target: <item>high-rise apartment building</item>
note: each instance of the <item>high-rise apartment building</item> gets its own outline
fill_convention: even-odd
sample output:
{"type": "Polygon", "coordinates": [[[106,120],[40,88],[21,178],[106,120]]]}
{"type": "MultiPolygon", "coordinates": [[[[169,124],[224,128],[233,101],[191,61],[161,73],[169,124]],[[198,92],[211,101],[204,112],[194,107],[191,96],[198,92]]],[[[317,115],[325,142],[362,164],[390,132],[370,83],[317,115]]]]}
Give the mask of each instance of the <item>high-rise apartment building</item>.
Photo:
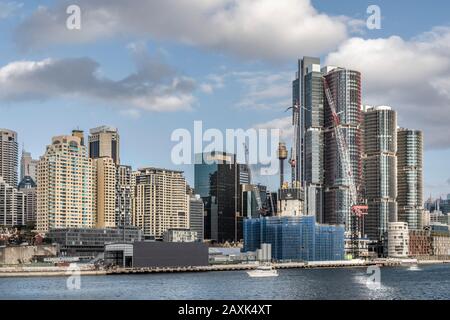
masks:
{"type": "Polygon", "coordinates": [[[22,150],[22,154],[20,164],[20,181],[21,181],[26,177],[31,177],[34,182],[36,182],[36,172],[38,161],[39,160],[32,159],[31,153],[27,152],[24,150],[22,150]]]}
{"type": "Polygon", "coordinates": [[[52,138],[52,144],[47,146],[45,154],[40,158],[37,171],[37,230],[42,233],[46,233],[53,228],[91,228],[95,226],[96,222],[96,178],[95,167],[91,159],[88,158],[86,147],[82,145],[80,137],[67,135],[65,136],[57,136],[52,138]]]}
{"type": "Polygon", "coordinates": [[[204,205],[202,200],[199,195],[191,195],[189,199],[189,225],[190,225],[189,229],[197,234],[197,241],[204,241],[204,205]]]}
{"type": "Polygon", "coordinates": [[[23,193],[18,191],[16,188],[10,185],[3,180],[3,177],[0,176],[0,225],[9,227],[25,225],[27,220],[26,221],[25,204],[25,197],[23,193]]]}
{"type": "Polygon", "coordinates": [[[397,140],[398,150],[397,154],[398,168],[397,172],[398,182],[398,193],[397,197],[398,207],[398,221],[408,223],[409,230],[419,230],[422,228],[421,223],[421,217],[423,208],[423,136],[422,131],[418,130],[403,129],[399,129],[397,133],[397,140]]]}
{"type": "Polygon", "coordinates": [[[34,223],[36,222],[37,200],[37,186],[33,179],[29,176],[25,176],[21,181],[18,186],[18,190],[24,194],[25,198],[25,212],[26,222],[34,223]]]}
{"type": "Polygon", "coordinates": [[[364,231],[370,239],[380,241],[384,239],[388,228],[388,222],[397,222],[397,159],[396,155],[397,151],[397,113],[388,106],[380,106],[378,107],[367,107],[364,113],[364,166],[365,196],[368,206],[368,213],[364,219],[364,231]]]}
{"type": "Polygon", "coordinates": [[[118,131],[116,128],[108,126],[99,126],[101,127],[94,128],[90,130],[90,134],[88,138],[89,144],[89,157],[93,159],[105,157],[113,158],[115,164],[120,164],[120,139],[118,131]]]}
{"type": "Polygon", "coordinates": [[[144,237],[158,239],[162,239],[164,232],[170,229],[189,229],[189,195],[186,194],[186,181],[181,171],[155,168],[143,168],[138,170],[134,176],[135,184],[133,218],[133,225],[140,227],[143,231],[144,237]]]}
{"type": "MultiPolygon", "coordinates": [[[[339,118],[339,129],[342,133],[348,148],[351,171],[354,182],[358,192],[361,192],[362,176],[362,154],[363,150],[361,124],[362,120],[361,101],[361,76],[360,72],[339,68],[325,67],[322,71],[331,93],[335,108],[339,118]]],[[[342,164],[335,135],[335,124],[331,110],[326,98],[324,100],[324,205],[324,222],[330,224],[344,224],[347,232],[351,231],[351,208],[352,206],[349,185],[350,187],[349,175],[345,171],[345,166],[342,164]]]]}
{"type": "Polygon", "coordinates": [[[132,170],[131,166],[123,165],[118,165],[116,172],[116,199],[115,212],[116,226],[131,225],[132,219],[132,201],[133,197],[132,176],[132,170]]]}
{"type": "Polygon", "coordinates": [[[208,239],[223,243],[227,241],[239,241],[242,237],[242,214],[238,212],[240,203],[239,186],[240,181],[239,166],[236,162],[236,155],[222,152],[210,152],[212,153],[196,154],[195,165],[195,193],[200,195],[203,200],[205,208],[205,239],[208,239]]]}
{"type": "Polygon", "coordinates": [[[17,133],[14,131],[0,128],[0,175],[7,184],[12,187],[16,188],[18,183],[18,144],[17,133]]]}
{"type": "Polygon", "coordinates": [[[116,166],[114,163],[112,158],[107,157],[103,157],[92,160],[95,167],[96,177],[96,183],[97,191],[96,189],[97,200],[96,207],[97,211],[96,216],[96,228],[111,228],[116,227],[116,166]]]}

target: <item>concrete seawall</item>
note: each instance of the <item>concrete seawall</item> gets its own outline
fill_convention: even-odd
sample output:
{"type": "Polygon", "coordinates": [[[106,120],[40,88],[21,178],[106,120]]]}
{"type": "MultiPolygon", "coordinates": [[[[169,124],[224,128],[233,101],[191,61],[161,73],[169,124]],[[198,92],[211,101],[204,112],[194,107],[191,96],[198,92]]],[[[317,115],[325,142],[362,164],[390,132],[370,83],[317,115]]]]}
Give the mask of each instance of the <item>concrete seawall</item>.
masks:
{"type": "MultiPolygon", "coordinates": [[[[257,264],[227,264],[225,265],[217,265],[186,267],[156,268],[118,268],[102,270],[95,270],[91,268],[83,266],[80,269],[80,275],[92,276],[97,275],[112,275],[135,274],[166,273],[227,271],[239,271],[252,270],[257,268],[257,264]]],[[[379,261],[375,260],[373,261],[353,260],[351,261],[335,261],[313,262],[305,263],[301,262],[279,263],[272,263],[273,267],[277,269],[294,269],[298,268],[302,269],[333,268],[349,268],[366,267],[372,265],[376,265],[382,267],[392,267],[405,265],[405,261],[385,260],[379,261]]],[[[67,267],[9,267],[7,268],[0,268],[0,277],[36,277],[59,276],[68,276],[72,273],[69,273],[67,267]]],[[[423,260],[418,262],[418,264],[435,264],[450,263],[450,260],[423,260]]]]}

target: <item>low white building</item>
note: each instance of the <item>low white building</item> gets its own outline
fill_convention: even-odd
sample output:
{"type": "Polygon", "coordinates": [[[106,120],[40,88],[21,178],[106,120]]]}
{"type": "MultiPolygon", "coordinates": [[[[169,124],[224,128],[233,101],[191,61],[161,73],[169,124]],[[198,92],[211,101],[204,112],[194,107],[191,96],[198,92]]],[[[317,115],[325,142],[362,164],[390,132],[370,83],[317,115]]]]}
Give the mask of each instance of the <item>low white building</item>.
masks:
{"type": "Polygon", "coordinates": [[[193,242],[197,241],[197,232],[186,229],[170,229],[166,231],[165,231],[163,235],[163,241],[166,242],[193,242]]]}
{"type": "Polygon", "coordinates": [[[394,258],[403,258],[408,256],[409,252],[409,233],[408,224],[405,222],[392,222],[388,224],[388,256],[394,258]]]}

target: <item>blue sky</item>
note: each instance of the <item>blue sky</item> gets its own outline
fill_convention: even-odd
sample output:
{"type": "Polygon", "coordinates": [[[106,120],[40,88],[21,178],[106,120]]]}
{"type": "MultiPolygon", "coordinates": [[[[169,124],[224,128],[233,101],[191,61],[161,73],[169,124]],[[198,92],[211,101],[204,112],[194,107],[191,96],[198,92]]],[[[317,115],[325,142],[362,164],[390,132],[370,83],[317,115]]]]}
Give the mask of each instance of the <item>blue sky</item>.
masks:
{"type": "MultiPolygon", "coordinates": [[[[89,129],[104,124],[118,126],[121,136],[121,161],[136,168],[148,165],[185,170],[188,181],[193,185],[193,167],[177,166],[171,162],[170,152],[174,144],[169,138],[175,128],[193,129],[193,120],[202,120],[205,128],[225,128],[280,127],[289,141],[289,117],[284,111],[289,104],[291,81],[295,76],[296,59],[304,55],[315,55],[329,63],[360,70],[363,74],[363,101],[368,104],[390,105],[399,112],[399,125],[425,130],[425,196],[450,193],[450,171],[447,164],[450,154],[449,124],[450,116],[450,6],[446,0],[426,1],[369,1],[361,0],[333,1],[281,0],[235,1],[231,0],[151,1],[140,0],[131,2],[115,0],[41,1],[0,0],[0,126],[16,130],[20,141],[35,158],[42,155],[52,136],[69,133],[73,128],[89,129]],[[81,30],[70,31],[65,28],[66,8],[71,3],[81,7],[81,30]],[[381,30],[370,30],[365,27],[367,7],[374,4],[381,8],[382,21],[381,30]]],[[[278,179],[265,177],[260,181],[274,186],[278,179]]]]}

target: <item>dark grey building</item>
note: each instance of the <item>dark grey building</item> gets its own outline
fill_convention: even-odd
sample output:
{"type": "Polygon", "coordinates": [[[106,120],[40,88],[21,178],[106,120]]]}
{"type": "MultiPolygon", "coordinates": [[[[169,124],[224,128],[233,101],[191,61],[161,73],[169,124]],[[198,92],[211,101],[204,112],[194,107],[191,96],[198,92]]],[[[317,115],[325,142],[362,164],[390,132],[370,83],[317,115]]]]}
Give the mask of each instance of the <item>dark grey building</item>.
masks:
{"type": "Polygon", "coordinates": [[[240,176],[239,170],[240,166],[236,162],[236,155],[222,152],[210,152],[212,153],[197,154],[195,164],[195,193],[200,195],[204,203],[205,209],[205,218],[204,229],[205,239],[208,239],[223,243],[227,241],[238,241],[243,238],[242,221],[242,216],[238,211],[240,200],[239,190],[240,176]]]}
{"type": "Polygon", "coordinates": [[[47,236],[52,242],[60,245],[60,252],[68,256],[79,256],[94,257],[104,252],[105,244],[122,242],[123,243],[131,243],[142,240],[141,230],[132,226],[128,226],[124,228],[105,229],[85,228],[71,228],[51,229],[47,234],[47,236]]]}
{"type": "Polygon", "coordinates": [[[133,254],[132,263],[133,267],[138,268],[165,267],[177,267],[200,266],[206,266],[209,264],[208,259],[208,246],[205,244],[197,242],[189,243],[161,242],[155,241],[157,242],[135,242],[133,245],[133,254]]]}
{"type": "Polygon", "coordinates": [[[33,179],[29,176],[25,176],[21,181],[18,186],[18,190],[24,194],[25,200],[24,204],[25,208],[24,207],[25,213],[25,219],[24,224],[29,223],[36,223],[37,201],[37,186],[33,179]]]}

